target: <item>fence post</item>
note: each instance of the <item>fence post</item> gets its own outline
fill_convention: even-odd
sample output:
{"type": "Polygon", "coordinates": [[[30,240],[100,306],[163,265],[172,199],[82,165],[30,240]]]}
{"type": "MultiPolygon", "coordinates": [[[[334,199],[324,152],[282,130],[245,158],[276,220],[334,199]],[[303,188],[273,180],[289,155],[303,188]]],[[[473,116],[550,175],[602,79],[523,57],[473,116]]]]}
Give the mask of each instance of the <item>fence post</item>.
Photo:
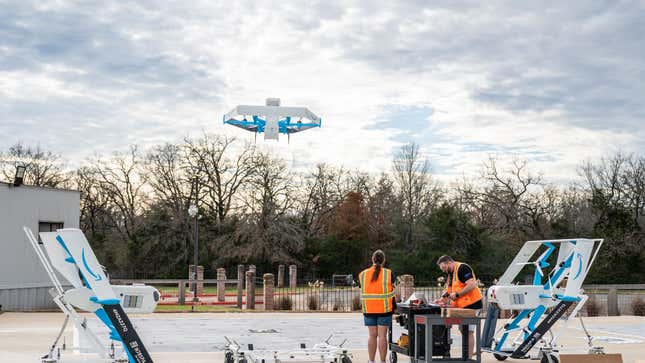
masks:
{"type": "Polygon", "coordinates": [[[251,270],[246,272],[246,306],[247,310],[251,310],[255,309],[255,272],[251,270]]]}
{"type": "Polygon", "coordinates": [[[186,282],[185,280],[181,280],[178,285],[178,301],[179,305],[185,305],[186,282]]]}
{"type": "Polygon", "coordinates": [[[283,288],[284,286],[284,281],[285,265],[281,264],[278,267],[278,274],[277,287],[279,288],[283,288]]]}
{"type": "Polygon", "coordinates": [[[290,287],[290,288],[295,289],[297,286],[297,266],[295,265],[290,265],[289,267],[290,287]]]}
{"type": "Polygon", "coordinates": [[[274,275],[269,273],[263,275],[264,283],[263,287],[264,299],[264,304],[265,310],[274,310],[274,275]]]}
{"type": "Polygon", "coordinates": [[[237,270],[237,307],[242,310],[243,304],[243,300],[244,278],[244,274],[245,266],[243,265],[238,265],[237,270]]]}
{"type": "Polygon", "coordinates": [[[619,316],[617,289],[613,287],[609,289],[607,296],[607,306],[608,316],[619,316]]]}
{"type": "Polygon", "coordinates": [[[411,296],[414,291],[414,277],[411,275],[402,275],[401,278],[401,282],[400,293],[401,301],[405,301],[411,296]]]}
{"type": "Polygon", "coordinates": [[[225,300],[225,295],[226,289],[225,291],[226,270],[223,268],[218,268],[217,271],[217,296],[218,302],[224,302],[225,300]]]}
{"type": "Polygon", "coordinates": [[[255,274],[257,274],[257,270],[255,265],[249,265],[249,271],[251,271],[255,274]]]}

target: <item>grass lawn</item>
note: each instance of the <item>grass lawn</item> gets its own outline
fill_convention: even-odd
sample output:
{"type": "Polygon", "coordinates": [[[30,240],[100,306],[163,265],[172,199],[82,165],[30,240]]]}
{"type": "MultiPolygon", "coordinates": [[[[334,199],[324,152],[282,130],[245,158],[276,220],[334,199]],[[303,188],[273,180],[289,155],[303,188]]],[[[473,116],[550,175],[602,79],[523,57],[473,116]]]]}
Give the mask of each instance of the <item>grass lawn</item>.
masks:
{"type": "MultiPolygon", "coordinates": [[[[275,288],[275,293],[297,293],[314,292],[316,289],[306,286],[302,286],[294,289],[288,288],[275,288]]],[[[178,286],[169,286],[153,286],[156,288],[163,294],[178,294],[178,286]]],[[[217,294],[217,290],[216,286],[204,286],[204,294],[217,294]]],[[[232,286],[226,288],[226,294],[237,294],[237,288],[232,286]]],[[[351,290],[351,287],[340,286],[333,289],[335,291],[342,291],[351,290]]],[[[256,286],[256,294],[262,294],[262,286],[256,286]]],[[[320,290],[326,292],[333,290],[327,287],[326,287],[320,290]]],[[[245,294],[247,290],[243,290],[243,294],[245,294]]],[[[186,292],[188,295],[188,288],[186,292]]]]}
{"type": "MultiPolygon", "coordinates": [[[[242,310],[236,307],[226,306],[200,305],[196,305],[194,311],[201,312],[241,312],[242,310]]],[[[193,312],[193,307],[189,305],[157,305],[155,312],[193,312]]]]}
{"type": "MultiPolygon", "coordinates": [[[[153,286],[156,288],[163,294],[178,294],[178,286],[169,286],[153,286]]],[[[217,288],[214,286],[204,286],[204,294],[217,294],[217,288]]],[[[226,287],[226,294],[237,294],[237,288],[235,287],[226,287]]],[[[186,288],[186,293],[190,292],[186,288]]]]}

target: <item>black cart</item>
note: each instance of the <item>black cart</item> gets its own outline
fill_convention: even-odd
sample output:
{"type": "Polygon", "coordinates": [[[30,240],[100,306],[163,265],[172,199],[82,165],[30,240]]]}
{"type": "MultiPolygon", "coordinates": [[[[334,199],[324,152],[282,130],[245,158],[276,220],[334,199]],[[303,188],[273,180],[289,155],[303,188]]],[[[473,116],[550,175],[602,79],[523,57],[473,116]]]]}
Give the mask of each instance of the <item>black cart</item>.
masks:
{"type": "Polygon", "coordinates": [[[414,358],[410,360],[415,363],[447,362],[452,363],[481,363],[481,341],[480,317],[466,317],[462,318],[452,317],[443,317],[440,315],[416,315],[415,320],[416,329],[417,334],[415,343],[416,347],[414,358]],[[433,332],[438,328],[448,328],[454,325],[461,326],[461,335],[462,339],[461,350],[461,355],[453,358],[447,357],[436,357],[436,354],[426,354],[425,350],[420,348],[427,346],[436,346],[434,334],[426,334],[421,337],[420,331],[433,332]],[[474,346],[476,354],[475,359],[470,358],[469,346],[468,325],[474,325],[475,329],[474,336],[475,342],[474,346]]]}
{"type": "MultiPolygon", "coordinates": [[[[388,333],[389,348],[391,352],[390,357],[390,363],[397,363],[399,353],[400,354],[410,357],[410,361],[414,363],[415,359],[415,345],[417,341],[425,342],[426,329],[416,326],[414,318],[418,315],[436,315],[438,318],[441,314],[441,306],[433,304],[417,306],[412,306],[405,304],[398,304],[395,310],[396,315],[396,320],[393,324],[397,323],[402,326],[404,333],[408,335],[408,342],[407,346],[399,346],[393,339],[391,326],[388,333]]],[[[445,326],[432,326],[432,356],[450,358],[450,330],[445,326]]],[[[425,356],[425,346],[419,347],[425,356]]]]}

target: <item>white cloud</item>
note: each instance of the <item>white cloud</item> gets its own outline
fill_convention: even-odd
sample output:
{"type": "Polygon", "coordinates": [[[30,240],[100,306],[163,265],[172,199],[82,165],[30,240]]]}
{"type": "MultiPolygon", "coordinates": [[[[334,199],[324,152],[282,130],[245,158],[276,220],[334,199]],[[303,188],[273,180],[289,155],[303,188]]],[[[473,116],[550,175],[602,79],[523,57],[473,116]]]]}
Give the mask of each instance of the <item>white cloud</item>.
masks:
{"type": "Polygon", "coordinates": [[[8,2],[0,16],[0,148],[17,142],[38,143],[75,161],[97,152],[124,150],[133,142],[144,146],[198,134],[205,130],[252,139],[253,135],[221,124],[222,115],[238,104],[261,104],[266,97],[281,97],[284,105],[306,106],[323,117],[323,127],[292,136],[291,144],[257,142],[297,165],[324,162],[372,171],[390,169],[392,150],[408,138],[420,142],[442,179],[478,172],[480,163],[492,153],[530,158],[532,166],[556,181],[575,177],[578,162],[620,149],[643,152],[640,119],[645,115],[643,45],[636,34],[643,34],[642,6],[620,2],[609,5],[503,3],[328,1],[306,2],[197,2],[187,3],[26,2],[8,2]],[[373,128],[391,105],[432,108],[427,130],[418,130],[402,118],[398,130],[373,128]]]}

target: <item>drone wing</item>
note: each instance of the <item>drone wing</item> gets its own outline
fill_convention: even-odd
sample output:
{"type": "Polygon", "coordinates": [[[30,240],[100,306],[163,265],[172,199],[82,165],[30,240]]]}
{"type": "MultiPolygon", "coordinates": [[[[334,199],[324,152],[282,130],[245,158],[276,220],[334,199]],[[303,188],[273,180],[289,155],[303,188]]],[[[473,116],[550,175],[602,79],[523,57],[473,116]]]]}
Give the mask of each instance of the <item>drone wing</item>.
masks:
{"type": "Polygon", "coordinates": [[[292,117],[288,116],[284,119],[279,121],[279,125],[280,133],[287,134],[291,134],[299,132],[316,127],[321,127],[320,118],[316,121],[312,122],[301,122],[303,121],[292,122],[292,117]]]}
{"type": "Polygon", "coordinates": [[[233,119],[231,120],[227,120],[223,123],[227,124],[241,128],[248,131],[257,132],[259,125],[253,123],[248,121],[242,121],[233,119]]]}
{"type": "Polygon", "coordinates": [[[253,121],[248,121],[245,117],[242,121],[234,118],[225,118],[224,123],[241,128],[248,131],[255,132],[263,132],[267,121],[257,116],[253,116],[253,121]]]}
{"type": "Polygon", "coordinates": [[[320,124],[312,123],[303,123],[299,124],[292,124],[288,126],[285,126],[285,133],[286,133],[290,134],[299,132],[316,127],[320,127],[320,124]]]}

